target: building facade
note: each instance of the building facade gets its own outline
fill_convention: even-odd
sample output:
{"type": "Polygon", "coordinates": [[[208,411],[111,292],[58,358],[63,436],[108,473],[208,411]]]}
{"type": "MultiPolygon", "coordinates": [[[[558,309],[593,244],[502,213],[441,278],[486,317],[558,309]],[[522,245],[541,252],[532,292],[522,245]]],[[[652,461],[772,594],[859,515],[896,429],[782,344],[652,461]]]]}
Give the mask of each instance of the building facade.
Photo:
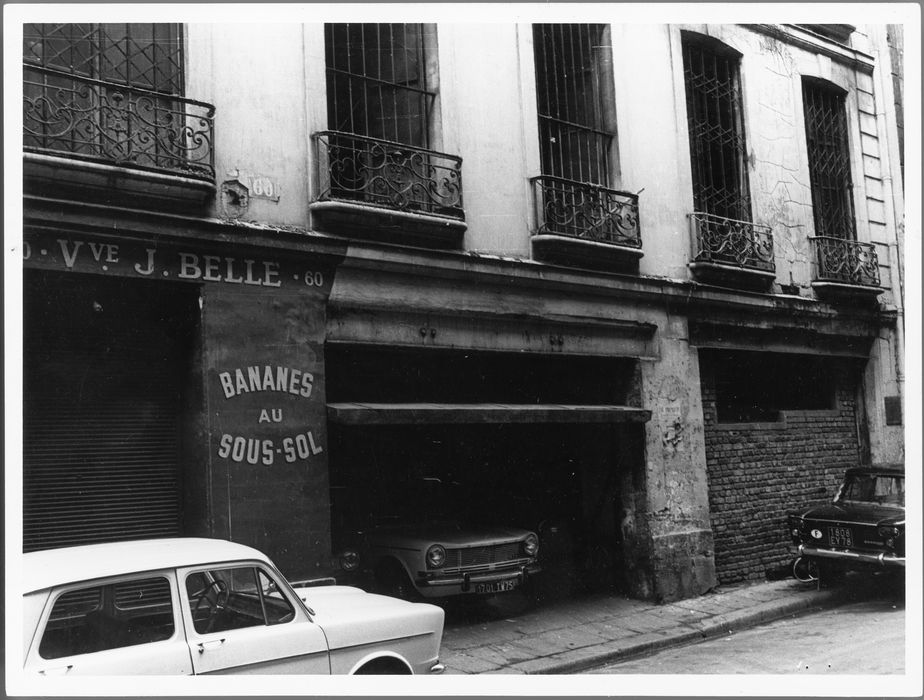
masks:
{"type": "Polygon", "coordinates": [[[330,575],[354,494],[420,475],[463,481],[478,488],[480,517],[532,526],[557,517],[605,550],[613,584],[635,596],[667,601],[703,593],[719,583],[754,578],[788,559],[785,513],[830,494],[845,466],[903,461],[901,239],[903,208],[894,56],[901,25],[293,24],[27,24],[24,28],[24,550],[144,536],[203,535],[233,539],[265,550],[292,580],[330,575]]]}

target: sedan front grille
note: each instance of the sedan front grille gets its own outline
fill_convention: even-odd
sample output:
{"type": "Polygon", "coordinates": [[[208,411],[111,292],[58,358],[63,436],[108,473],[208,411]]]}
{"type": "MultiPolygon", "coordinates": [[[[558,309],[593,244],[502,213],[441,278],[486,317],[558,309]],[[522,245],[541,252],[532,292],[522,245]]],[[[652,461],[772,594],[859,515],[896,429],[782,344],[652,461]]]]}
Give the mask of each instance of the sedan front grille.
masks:
{"type": "Polygon", "coordinates": [[[479,568],[500,564],[512,564],[521,559],[519,542],[506,542],[501,544],[448,549],[445,568],[450,569],[462,569],[474,567],[479,568]]]}

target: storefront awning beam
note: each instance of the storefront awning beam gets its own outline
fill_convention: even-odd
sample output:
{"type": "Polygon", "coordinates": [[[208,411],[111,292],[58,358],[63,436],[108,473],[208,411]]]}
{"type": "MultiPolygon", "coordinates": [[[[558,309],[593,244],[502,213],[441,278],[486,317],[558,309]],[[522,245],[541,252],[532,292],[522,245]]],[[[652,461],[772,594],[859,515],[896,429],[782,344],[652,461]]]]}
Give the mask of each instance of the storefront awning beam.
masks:
{"type": "Polygon", "coordinates": [[[421,424],[441,423],[446,424],[477,423],[484,424],[517,423],[643,423],[650,420],[651,411],[627,406],[609,405],[509,404],[392,403],[328,403],[328,419],[334,423],[350,425],[421,424]]]}

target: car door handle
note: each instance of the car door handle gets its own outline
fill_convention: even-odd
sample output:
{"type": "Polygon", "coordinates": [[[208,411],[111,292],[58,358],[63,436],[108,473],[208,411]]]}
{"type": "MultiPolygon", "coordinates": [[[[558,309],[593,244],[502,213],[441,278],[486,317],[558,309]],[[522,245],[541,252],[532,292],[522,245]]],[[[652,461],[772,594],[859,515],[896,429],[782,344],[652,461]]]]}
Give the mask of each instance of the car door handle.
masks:
{"type": "Polygon", "coordinates": [[[40,670],[39,673],[46,676],[55,676],[64,675],[68,673],[73,667],[73,665],[69,665],[60,667],[44,669],[40,670]]]}
{"type": "Polygon", "coordinates": [[[203,642],[198,643],[198,650],[201,655],[207,649],[212,649],[216,648],[220,646],[226,641],[223,637],[222,639],[214,640],[203,642]]]}

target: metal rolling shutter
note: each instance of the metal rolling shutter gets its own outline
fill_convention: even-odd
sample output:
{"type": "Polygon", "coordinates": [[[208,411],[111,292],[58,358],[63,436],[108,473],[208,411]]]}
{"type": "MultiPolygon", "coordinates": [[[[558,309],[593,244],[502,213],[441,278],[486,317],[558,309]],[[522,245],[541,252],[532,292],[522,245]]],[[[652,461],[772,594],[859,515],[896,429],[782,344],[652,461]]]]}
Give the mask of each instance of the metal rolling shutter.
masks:
{"type": "MultiPolygon", "coordinates": [[[[24,551],[91,543],[180,534],[180,507],[178,473],[175,383],[170,381],[169,368],[145,362],[113,367],[111,363],[101,363],[105,369],[94,369],[91,361],[85,357],[66,360],[80,381],[63,388],[46,385],[37,392],[26,396],[24,440],[24,551]]],[[[65,360],[60,356],[53,361],[61,369],[65,360]]]]}

